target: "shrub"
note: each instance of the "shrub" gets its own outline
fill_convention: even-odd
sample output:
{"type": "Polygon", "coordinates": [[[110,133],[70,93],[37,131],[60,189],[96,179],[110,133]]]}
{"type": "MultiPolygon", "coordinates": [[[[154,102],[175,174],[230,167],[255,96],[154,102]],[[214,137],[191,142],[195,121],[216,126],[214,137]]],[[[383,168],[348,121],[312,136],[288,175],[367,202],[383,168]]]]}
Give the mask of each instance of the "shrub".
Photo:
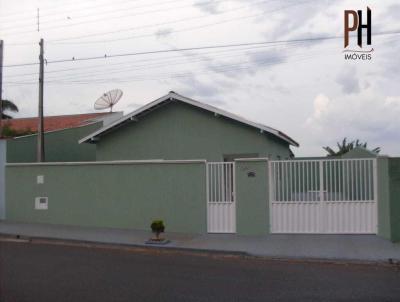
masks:
{"type": "Polygon", "coordinates": [[[151,224],[151,228],[153,233],[155,234],[157,239],[159,239],[159,237],[160,233],[164,232],[165,228],[164,224],[162,220],[154,220],[151,224]]]}

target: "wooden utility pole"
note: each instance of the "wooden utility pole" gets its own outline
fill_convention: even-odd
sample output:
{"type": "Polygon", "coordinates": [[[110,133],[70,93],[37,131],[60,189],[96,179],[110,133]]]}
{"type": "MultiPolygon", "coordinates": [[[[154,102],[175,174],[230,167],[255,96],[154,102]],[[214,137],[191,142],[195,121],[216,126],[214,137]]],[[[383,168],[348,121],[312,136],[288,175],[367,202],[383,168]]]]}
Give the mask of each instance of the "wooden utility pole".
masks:
{"type": "Polygon", "coordinates": [[[38,109],[39,117],[38,131],[37,140],[37,161],[40,162],[44,162],[45,160],[44,136],[43,103],[43,97],[44,75],[44,41],[45,40],[41,39],[39,44],[40,46],[40,54],[39,58],[40,62],[39,79],[39,105],[38,109]]]}
{"type": "Polygon", "coordinates": [[[2,106],[2,88],[3,70],[3,51],[4,45],[3,40],[0,40],[0,139],[2,136],[3,131],[2,124],[3,109],[2,106]]]}

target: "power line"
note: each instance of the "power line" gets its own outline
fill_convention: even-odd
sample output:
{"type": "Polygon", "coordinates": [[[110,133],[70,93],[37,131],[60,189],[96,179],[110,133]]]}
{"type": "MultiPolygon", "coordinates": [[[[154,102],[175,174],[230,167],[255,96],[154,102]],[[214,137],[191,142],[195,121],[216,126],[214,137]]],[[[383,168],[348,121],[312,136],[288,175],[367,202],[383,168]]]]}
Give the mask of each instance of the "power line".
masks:
{"type": "MultiPolygon", "coordinates": [[[[77,23],[73,23],[74,20],[78,19],[84,19],[88,17],[97,17],[110,14],[117,12],[125,12],[142,8],[152,7],[177,2],[181,2],[181,0],[169,0],[167,1],[161,2],[132,7],[119,8],[114,10],[109,10],[106,12],[102,12],[94,14],[93,13],[75,17],[70,20],[72,23],[68,24],[51,26],[42,28],[42,30],[50,30],[67,27],[76,26],[84,24],[95,23],[104,20],[104,17],[91,20],[82,21],[77,23]]],[[[145,15],[153,13],[170,11],[182,8],[191,7],[192,5],[185,4],[179,6],[167,8],[160,8],[155,10],[136,13],[134,14],[127,14],[108,17],[107,20],[119,18],[138,16],[145,15]]],[[[2,31],[10,29],[32,27],[31,23],[26,25],[2,27],[2,31]]],[[[51,20],[45,20],[40,23],[42,24],[52,24],[55,22],[62,22],[69,21],[65,18],[61,19],[51,20]]],[[[7,32],[6,35],[17,34],[31,33],[33,30],[27,30],[25,31],[7,32]]],[[[218,2],[228,1],[226,0],[215,0],[218,2]]],[[[64,11],[63,16],[69,16],[64,11]]],[[[205,2],[209,2],[211,0],[202,0],[205,2]]],[[[43,15],[40,16],[43,18],[43,15]]]]}
{"type": "MultiPolygon", "coordinates": [[[[196,50],[213,49],[221,48],[238,47],[258,45],[263,45],[279,43],[311,42],[343,38],[343,36],[327,36],[325,37],[306,38],[300,39],[279,40],[275,41],[251,42],[247,43],[227,44],[205,46],[197,47],[177,48],[173,49],[155,50],[149,51],[128,53],[124,53],[112,55],[93,56],[89,57],[76,58],[53,60],[48,60],[47,64],[84,61],[106,59],[111,58],[146,55],[166,53],[192,51],[196,50]]],[[[390,31],[378,33],[375,33],[374,36],[378,36],[398,34],[400,33],[400,30],[396,31],[390,31]]],[[[39,63],[35,62],[36,63],[29,63],[6,65],[3,67],[12,67],[27,66],[36,65],[39,63]]]]}
{"type": "MultiPolygon", "coordinates": [[[[107,20],[119,19],[124,18],[130,17],[141,16],[160,12],[173,11],[181,8],[192,7],[191,3],[190,5],[185,4],[180,6],[168,8],[158,9],[150,11],[141,12],[133,14],[126,14],[108,17],[107,20]]],[[[69,27],[78,26],[84,24],[96,23],[104,20],[104,18],[100,18],[98,19],[88,20],[75,23],[60,25],[42,28],[42,31],[47,30],[53,30],[61,28],[65,28],[69,27]]],[[[19,35],[28,34],[33,32],[35,32],[31,30],[27,30],[25,31],[7,32],[2,35],[19,35]]],[[[221,2],[226,1],[228,0],[216,0],[214,1],[221,2]]],[[[133,8],[129,9],[122,10],[125,11],[133,9],[137,8],[133,8]]]]}
{"type": "MultiPolygon", "coordinates": [[[[196,50],[213,49],[222,48],[237,47],[269,44],[280,43],[287,42],[285,43],[293,42],[314,41],[324,39],[328,39],[339,38],[337,37],[324,37],[326,38],[303,39],[280,41],[269,41],[261,42],[245,43],[233,44],[217,45],[198,47],[179,48],[173,49],[159,50],[147,51],[143,52],[125,53],[112,55],[108,55],[88,57],[67,59],[49,60],[45,63],[50,64],[72,62],[84,61],[104,59],[122,57],[135,56],[155,54],[177,52],[192,51],[196,50]]],[[[3,66],[8,68],[11,67],[38,65],[36,61],[35,63],[28,63],[7,65],[3,66]]]]}
{"type": "MultiPolygon", "coordinates": [[[[93,0],[88,2],[94,2],[97,4],[92,6],[84,7],[77,7],[77,4],[86,4],[80,0],[76,1],[69,1],[60,8],[60,5],[48,6],[40,6],[40,8],[46,12],[56,10],[56,12],[48,13],[49,14],[43,14],[43,17],[50,16],[61,15],[72,12],[77,11],[82,11],[91,9],[95,9],[109,6],[113,6],[116,4],[130,3],[139,1],[143,0],[125,0],[120,2],[114,1],[111,3],[103,3],[103,5],[99,4],[97,0],[93,0]],[[64,5],[72,5],[75,7],[72,9],[65,9],[64,5]],[[58,10],[61,12],[57,12],[58,10]]],[[[36,12],[36,6],[35,9],[30,11],[21,12],[7,13],[1,16],[3,23],[5,18],[12,18],[14,19],[6,22],[15,22],[31,20],[35,20],[35,17],[29,18],[23,17],[23,20],[15,20],[15,16],[19,16],[19,15],[23,16],[28,14],[34,16],[36,12]]]]}
{"type": "MultiPolygon", "coordinates": [[[[197,19],[205,18],[209,16],[198,16],[196,17],[192,17],[175,20],[172,21],[145,25],[112,31],[105,32],[101,33],[97,33],[66,38],[53,40],[47,40],[47,43],[52,45],[63,44],[83,44],[106,43],[147,37],[154,36],[154,33],[148,34],[138,35],[131,37],[110,39],[97,41],[69,42],[64,42],[89,37],[112,34],[141,29],[163,26],[167,25],[174,24],[186,21],[192,21],[197,19]]],[[[172,34],[180,32],[185,32],[208,27],[222,24],[234,21],[258,17],[294,6],[301,5],[314,0],[308,0],[300,3],[296,3],[273,10],[265,11],[261,13],[238,17],[192,27],[174,30],[167,34],[172,34]]],[[[241,10],[249,5],[237,7],[219,13],[217,14],[222,14],[229,13],[233,11],[241,10]]],[[[21,42],[23,43],[10,43],[7,45],[17,46],[32,45],[32,43],[21,42]]],[[[273,2],[279,0],[267,0],[269,1],[262,0],[250,5],[273,2]]]]}
{"type": "MultiPolygon", "coordinates": [[[[98,79],[91,76],[90,79],[80,78],[80,74],[71,81],[69,77],[55,78],[51,78],[46,84],[69,84],[73,85],[77,84],[118,83],[137,81],[160,80],[164,78],[150,78],[145,75],[137,74],[133,77],[129,77],[125,76],[121,79],[115,78],[98,79]]],[[[321,50],[311,51],[307,51],[306,53],[302,53],[289,57],[291,58],[295,56],[300,58],[300,60],[292,60],[284,62],[277,60],[276,61],[266,65],[265,62],[269,62],[269,60],[265,61],[257,61],[256,63],[261,66],[269,66],[284,63],[303,61],[309,58],[313,58],[318,55],[337,54],[337,51],[329,47],[328,51],[321,50]]],[[[238,68],[234,66],[246,64],[244,62],[226,65],[214,66],[212,68],[214,72],[223,72],[232,70],[246,70],[255,66],[246,66],[238,68]]],[[[37,82],[17,81],[8,81],[6,86],[22,86],[35,84],[37,82]]],[[[165,78],[173,78],[185,77],[185,73],[176,73],[172,74],[168,73],[161,74],[157,71],[157,75],[165,76],[165,78]]],[[[193,76],[193,69],[191,68],[191,72],[185,72],[189,76],[193,76]]],[[[208,73],[210,72],[201,72],[195,71],[195,75],[208,73]]],[[[393,43],[398,41],[391,41],[383,44],[393,43]]],[[[187,64],[189,62],[180,62],[183,64],[187,64]]],[[[121,65],[125,63],[117,63],[121,65]]],[[[142,68],[147,70],[150,68],[142,68]]],[[[194,61],[192,59],[189,63],[194,61]]]]}
{"type": "MultiPolygon", "coordinates": [[[[63,74],[63,80],[66,77],[79,77],[87,75],[95,75],[99,72],[110,74],[111,73],[129,71],[133,71],[160,67],[174,65],[174,66],[183,64],[194,63],[205,61],[210,61],[218,57],[228,58],[261,53],[263,49],[272,47],[274,48],[279,47],[280,52],[293,49],[303,45],[308,42],[300,42],[296,43],[279,43],[267,45],[249,46],[239,48],[214,50],[198,53],[190,53],[180,54],[173,56],[150,58],[131,61],[126,61],[115,63],[109,63],[106,65],[100,64],[70,68],[58,69],[47,71],[46,74],[55,74],[55,77],[48,77],[48,79],[57,79],[58,74],[63,74]],[[73,71],[84,70],[82,72],[77,73],[73,71]],[[228,53],[236,52],[236,54],[225,54],[228,53]],[[182,61],[182,59],[188,59],[188,61],[182,61]],[[117,67],[113,68],[113,66],[122,66],[123,67],[117,67]],[[74,73],[67,73],[71,71],[74,73]],[[143,63],[138,65],[137,63],[143,63]]],[[[31,73],[20,73],[7,75],[7,79],[14,78],[19,78],[27,76],[37,75],[36,71],[31,73]]],[[[378,44],[381,45],[396,42],[396,41],[391,40],[387,42],[378,44]]]]}
{"type": "MultiPolygon", "coordinates": [[[[253,46],[242,48],[238,48],[217,50],[213,50],[201,53],[202,55],[213,54],[217,53],[218,54],[222,53],[224,56],[226,52],[241,51],[252,50],[254,49],[270,47],[276,45],[261,45],[259,46],[253,46]]],[[[82,66],[71,68],[58,69],[46,71],[46,74],[55,73],[60,73],[68,71],[85,70],[96,69],[100,69],[104,70],[104,65],[95,64],[97,65],[82,66]]],[[[168,61],[168,63],[172,59],[182,58],[182,54],[177,54],[179,55],[172,56],[153,58],[144,59],[140,59],[140,62],[147,62],[168,61]]],[[[115,63],[108,63],[106,67],[113,66],[118,66],[123,65],[124,67],[131,66],[126,64],[138,63],[137,58],[133,61],[126,61],[115,63]]],[[[7,78],[28,76],[33,75],[37,75],[37,72],[31,72],[29,73],[20,73],[8,75],[7,74],[7,78]]],[[[197,55],[197,53],[190,55],[193,56],[197,55]]]]}
{"type": "MultiPolygon", "coordinates": [[[[276,55],[264,60],[258,60],[254,61],[250,58],[248,58],[244,61],[214,66],[211,68],[219,70],[231,66],[238,66],[248,64],[263,64],[266,62],[274,61],[279,62],[281,61],[281,55],[276,55]]],[[[99,76],[99,72],[95,73],[91,73],[65,76],[58,77],[48,78],[49,81],[55,81],[59,80],[64,81],[86,81],[99,80],[98,78],[94,78],[95,76],[99,76]]],[[[128,72],[135,72],[134,78],[140,78],[145,75],[135,73],[141,70],[147,71],[151,69],[170,66],[167,64],[161,65],[157,64],[152,65],[146,65],[138,66],[138,68],[133,68],[123,71],[128,72]]],[[[205,58],[200,58],[197,60],[190,60],[190,62],[183,61],[175,63],[174,62],[174,66],[191,64],[203,62],[205,58]]],[[[300,57],[305,55],[310,56],[316,54],[320,52],[320,50],[314,52],[310,51],[303,53],[291,55],[291,57],[300,57]]],[[[116,70],[114,71],[109,71],[101,74],[105,74],[108,76],[103,80],[110,79],[110,75],[115,74],[120,74],[122,70],[116,70]]],[[[231,56],[225,56],[224,59],[227,58],[237,57],[239,55],[235,55],[231,56]]],[[[260,52],[254,52],[252,53],[248,53],[248,55],[253,55],[260,52]]],[[[128,75],[124,74],[124,79],[128,79],[128,75]]],[[[159,74],[159,72],[156,73],[159,74]]]]}
{"type": "MultiPolygon", "coordinates": [[[[157,27],[179,23],[187,21],[191,21],[206,18],[210,16],[202,16],[188,17],[170,21],[150,24],[116,30],[106,32],[89,34],[53,40],[49,40],[49,43],[53,44],[83,44],[102,43],[120,41],[133,39],[141,37],[146,37],[155,35],[154,33],[124,38],[105,39],[105,40],[73,42],[66,42],[64,41],[79,40],[85,38],[115,34],[119,33],[139,30],[144,29],[157,27]]],[[[239,20],[258,17],[275,11],[264,11],[265,12],[250,15],[246,16],[242,16],[229,19],[204,25],[200,25],[200,27],[212,26],[215,25],[229,22],[239,20]]],[[[243,6],[237,7],[219,12],[214,15],[220,15],[233,12],[241,10],[246,7],[263,3],[268,3],[277,1],[279,0],[264,0],[262,1],[258,1],[254,3],[243,6]]],[[[299,4],[299,3],[295,3],[297,4],[282,7],[276,10],[276,11],[299,4]]],[[[309,2],[314,0],[309,0],[300,3],[301,4],[309,2]]],[[[170,33],[179,32],[179,30],[175,30],[170,33]]]]}
{"type": "MultiPolygon", "coordinates": [[[[224,73],[232,71],[247,70],[255,67],[254,65],[242,66],[245,63],[241,63],[237,64],[230,64],[226,65],[214,66],[211,70],[195,71],[191,70],[190,72],[168,73],[163,74],[157,73],[157,77],[142,77],[144,76],[124,77],[123,79],[115,78],[92,79],[90,80],[73,80],[71,81],[55,80],[48,81],[47,84],[52,85],[83,85],[92,84],[115,83],[121,83],[143,81],[156,81],[165,79],[169,79],[191,77],[195,74],[200,75],[212,73],[224,73]]],[[[316,54],[310,54],[308,53],[302,56],[297,60],[288,61],[284,62],[276,61],[272,62],[268,60],[257,62],[257,67],[262,67],[271,66],[283,63],[296,62],[305,61],[313,58],[317,55],[325,55],[330,54],[326,52],[322,53],[317,51],[316,54]]],[[[35,83],[32,82],[9,82],[8,84],[15,86],[30,85],[35,83]]],[[[332,52],[333,55],[336,52],[332,52]]]]}
{"type": "MultiPolygon", "coordinates": [[[[200,53],[203,57],[195,59],[191,58],[199,54],[189,54],[189,61],[182,62],[182,54],[176,55],[178,56],[143,59],[139,60],[141,64],[137,65],[138,61],[136,60],[132,62],[127,61],[116,63],[109,63],[106,67],[98,65],[84,66],[75,68],[59,69],[47,71],[46,74],[62,73],[70,71],[83,70],[88,70],[92,69],[92,71],[84,72],[80,72],[78,76],[96,74],[100,71],[107,74],[124,71],[139,70],[157,67],[170,66],[171,64],[176,65],[206,61],[220,57],[227,58],[242,56],[245,50],[247,54],[259,53],[258,49],[264,49],[268,47],[274,47],[278,46],[284,48],[279,48],[285,50],[298,46],[295,44],[288,45],[284,44],[277,44],[273,45],[264,45],[241,48],[214,50],[200,53]],[[226,52],[240,52],[239,54],[227,55],[226,52]],[[117,66],[122,66],[122,67],[110,68],[108,67],[117,66]],[[211,54],[212,58],[204,55],[208,55],[211,54]],[[142,63],[151,61],[151,63],[142,63]],[[252,50],[254,52],[248,52],[252,50]]],[[[20,78],[26,76],[38,75],[36,73],[22,73],[9,75],[6,78],[20,78]]],[[[65,76],[76,77],[77,73],[68,73],[63,75],[65,76]]],[[[54,77],[50,77],[47,79],[54,79],[54,77]]]]}

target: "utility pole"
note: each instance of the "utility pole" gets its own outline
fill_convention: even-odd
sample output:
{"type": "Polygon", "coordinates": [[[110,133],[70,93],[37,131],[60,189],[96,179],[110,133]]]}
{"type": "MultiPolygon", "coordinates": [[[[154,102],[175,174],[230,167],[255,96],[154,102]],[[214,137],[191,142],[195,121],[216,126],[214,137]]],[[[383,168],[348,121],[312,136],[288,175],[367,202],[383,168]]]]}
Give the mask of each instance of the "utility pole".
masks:
{"type": "Polygon", "coordinates": [[[3,51],[4,45],[3,40],[0,40],[0,139],[1,137],[3,132],[2,123],[3,110],[2,105],[2,88],[3,70],[3,51]]]}
{"type": "Polygon", "coordinates": [[[40,162],[44,162],[45,160],[44,136],[44,131],[43,108],[43,97],[44,75],[44,41],[45,40],[41,39],[39,44],[40,46],[40,54],[39,58],[40,62],[39,79],[39,105],[38,109],[39,117],[38,131],[37,140],[37,161],[40,162]]]}

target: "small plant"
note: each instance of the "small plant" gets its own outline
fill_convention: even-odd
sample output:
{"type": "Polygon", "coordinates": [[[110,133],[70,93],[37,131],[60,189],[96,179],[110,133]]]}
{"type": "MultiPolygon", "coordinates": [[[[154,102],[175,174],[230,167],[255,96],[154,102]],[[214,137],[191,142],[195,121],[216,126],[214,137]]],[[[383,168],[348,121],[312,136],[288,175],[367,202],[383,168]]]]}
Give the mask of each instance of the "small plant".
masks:
{"type": "Polygon", "coordinates": [[[151,227],[152,231],[156,236],[155,240],[160,240],[159,235],[164,232],[165,228],[164,224],[162,220],[155,220],[151,223],[151,227]]]}
{"type": "Polygon", "coordinates": [[[0,137],[8,138],[9,137],[15,137],[29,135],[36,133],[28,128],[27,128],[24,130],[18,130],[12,129],[9,125],[5,124],[3,127],[1,134],[0,132],[0,137]]]}

